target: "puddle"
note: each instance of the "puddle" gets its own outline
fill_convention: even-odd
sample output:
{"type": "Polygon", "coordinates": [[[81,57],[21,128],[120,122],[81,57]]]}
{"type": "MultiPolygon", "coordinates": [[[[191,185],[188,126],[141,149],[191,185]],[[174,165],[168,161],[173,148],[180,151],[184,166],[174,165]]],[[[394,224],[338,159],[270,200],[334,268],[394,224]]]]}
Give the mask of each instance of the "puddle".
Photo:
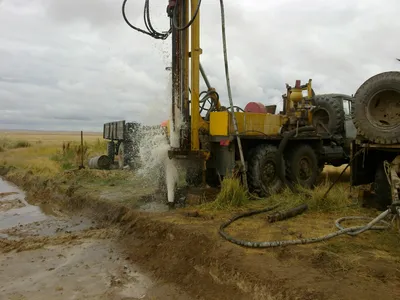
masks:
{"type": "Polygon", "coordinates": [[[114,247],[111,241],[103,240],[87,240],[77,244],[67,244],[50,246],[33,251],[15,252],[0,256],[0,299],[16,299],[45,300],[96,299],[100,300],[111,299],[119,300],[138,299],[188,300],[192,299],[185,292],[177,289],[173,286],[160,283],[145,275],[139,267],[129,262],[123,254],[114,247]]]}
{"type": "Polygon", "coordinates": [[[25,193],[16,186],[9,182],[5,181],[1,178],[0,179],[0,204],[1,202],[12,201],[20,201],[25,205],[30,205],[26,202],[25,197],[26,197],[25,193]]]}
{"type": "Polygon", "coordinates": [[[45,221],[48,217],[41,211],[40,207],[29,205],[21,208],[11,209],[5,212],[0,212],[0,229],[6,229],[11,228],[15,226],[24,225],[36,222],[45,221]]]}
{"type": "Polygon", "coordinates": [[[16,186],[0,178],[0,205],[1,209],[0,214],[0,230],[11,228],[15,226],[22,226],[28,224],[43,221],[54,215],[54,212],[48,207],[44,205],[38,206],[30,205],[25,198],[26,196],[24,192],[16,186]]]}
{"type": "MultiPolygon", "coordinates": [[[[152,212],[166,212],[170,209],[166,202],[164,200],[166,199],[163,199],[163,195],[159,193],[158,193],[150,195],[142,196],[139,202],[138,201],[137,209],[141,211],[152,212]]],[[[175,206],[176,208],[185,206],[185,197],[181,195],[177,194],[175,197],[176,201],[175,202],[175,206]]]]}
{"type": "Polygon", "coordinates": [[[8,234],[4,233],[0,233],[0,239],[15,240],[19,240],[22,238],[12,236],[8,234]]]}
{"type": "Polygon", "coordinates": [[[157,202],[150,202],[148,203],[147,203],[140,205],[138,209],[142,211],[153,212],[165,212],[169,210],[169,208],[166,204],[157,202]]]}

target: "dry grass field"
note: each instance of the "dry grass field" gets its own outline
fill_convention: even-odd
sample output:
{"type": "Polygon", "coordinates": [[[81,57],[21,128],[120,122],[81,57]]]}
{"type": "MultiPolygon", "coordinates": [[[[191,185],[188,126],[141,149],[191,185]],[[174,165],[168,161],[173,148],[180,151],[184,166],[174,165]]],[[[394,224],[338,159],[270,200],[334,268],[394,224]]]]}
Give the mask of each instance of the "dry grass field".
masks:
{"type": "MultiPolygon", "coordinates": [[[[64,132],[18,131],[0,131],[0,161],[2,165],[15,167],[45,175],[54,175],[61,171],[78,166],[80,143],[80,132],[64,132]]],[[[106,148],[106,144],[102,137],[101,133],[91,133],[84,133],[84,150],[87,149],[85,153],[85,162],[87,162],[87,158],[99,154],[104,154],[106,148]]]]}

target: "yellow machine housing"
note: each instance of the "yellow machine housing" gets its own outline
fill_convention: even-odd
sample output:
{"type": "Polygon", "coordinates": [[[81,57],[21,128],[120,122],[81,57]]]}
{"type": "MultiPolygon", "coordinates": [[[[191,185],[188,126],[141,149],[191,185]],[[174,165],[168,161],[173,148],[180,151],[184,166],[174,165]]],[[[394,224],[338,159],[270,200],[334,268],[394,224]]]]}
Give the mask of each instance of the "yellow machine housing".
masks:
{"type": "Polygon", "coordinates": [[[288,128],[292,129],[294,127],[310,125],[312,124],[312,115],[311,111],[312,107],[311,100],[314,94],[312,87],[312,81],[310,78],[307,84],[301,85],[300,80],[296,80],[295,86],[292,87],[286,84],[287,91],[286,95],[283,95],[284,103],[284,112],[288,119],[288,128]],[[303,91],[307,91],[307,96],[303,97],[303,91]]]}
{"type": "MultiPolygon", "coordinates": [[[[237,121],[239,134],[242,135],[278,135],[286,119],[284,116],[267,113],[235,112],[235,116],[237,121]]],[[[212,136],[227,136],[235,134],[231,113],[227,111],[210,112],[210,121],[209,134],[212,136]]]]}

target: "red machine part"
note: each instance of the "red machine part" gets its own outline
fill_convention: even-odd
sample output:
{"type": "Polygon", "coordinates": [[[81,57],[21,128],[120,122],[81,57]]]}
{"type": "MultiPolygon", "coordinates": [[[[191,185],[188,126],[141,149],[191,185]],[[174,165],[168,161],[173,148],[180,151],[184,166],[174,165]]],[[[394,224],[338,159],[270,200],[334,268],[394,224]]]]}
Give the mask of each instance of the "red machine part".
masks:
{"type": "Polygon", "coordinates": [[[169,17],[172,17],[173,15],[173,11],[176,5],[176,2],[178,1],[174,0],[169,0],[169,2],[166,10],[169,17]]]}
{"type": "Polygon", "coordinates": [[[245,106],[244,110],[245,112],[260,113],[267,113],[267,110],[263,103],[256,102],[250,102],[245,106]]]}

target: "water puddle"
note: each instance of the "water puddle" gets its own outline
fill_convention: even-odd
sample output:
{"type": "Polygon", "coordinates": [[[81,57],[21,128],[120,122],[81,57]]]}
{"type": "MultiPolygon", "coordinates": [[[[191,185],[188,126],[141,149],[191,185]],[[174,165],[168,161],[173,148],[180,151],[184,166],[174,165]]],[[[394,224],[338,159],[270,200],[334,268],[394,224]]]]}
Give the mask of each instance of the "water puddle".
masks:
{"type": "Polygon", "coordinates": [[[36,222],[45,221],[48,217],[41,211],[40,207],[29,205],[21,208],[11,209],[7,211],[0,214],[0,230],[10,228],[15,226],[24,225],[36,222]]]}
{"type": "Polygon", "coordinates": [[[31,205],[27,202],[25,193],[16,186],[0,178],[0,230],[11,228],[15,226],[21,226],[36,222],[44,221],[54,214],[49,207],[45,205],[37,206],[31,205]]]}
{"type": "Polygon", "coordinates": [[[169,210],[169,208],[166,204],[158,202],[150,202],[142,204],[139,206],[139,210],[149,212],[165,212],[169,210]]]}
{"type": "Polygon", "coordinates": [[[11,235],[4,233],[0,233],[0,239],[15,240],[17,240],[15,241],[22,239],[19,237],[11,236],[11,235]]]}

